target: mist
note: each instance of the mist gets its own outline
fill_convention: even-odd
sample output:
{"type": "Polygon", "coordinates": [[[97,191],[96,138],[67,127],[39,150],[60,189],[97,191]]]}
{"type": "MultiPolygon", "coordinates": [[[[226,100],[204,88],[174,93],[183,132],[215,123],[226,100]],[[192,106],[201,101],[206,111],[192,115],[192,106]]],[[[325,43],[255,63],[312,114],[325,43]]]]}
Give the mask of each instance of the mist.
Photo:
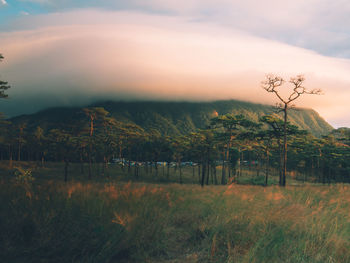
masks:
{"type": "Polygon", "coordinates": [[[325,96],[305,96],[297,101],[297,106],[314,108],[334,126],[350,126],[349,107],[347,100],[350,94],[348,87],[350,80],[350,60],[323,56],[312,51],[253,36],[237,30],[228,29],[217,25],[172,16],[148,15],[135,12],[110,12],[98,10],[81,10],[26,18],[23,28],[18,24],[16,30],[0,34],[0,51],[6,58],[0,65],[0,77],[10,83],[12,87],[8,92],[10,99],[1,101],[0,110],[9,116],[33,112],[47,107],[58,106],[80,106],[102,100],[161,100],[202,101],[235,99],[267,104],[274,104],[278,100],[262,89],[260,83],[268,72],[284,76],[287,79],[298,74],[304,74],[306,78],[305,84],[309,89],[318,88],[324,89],[325,96]]]}

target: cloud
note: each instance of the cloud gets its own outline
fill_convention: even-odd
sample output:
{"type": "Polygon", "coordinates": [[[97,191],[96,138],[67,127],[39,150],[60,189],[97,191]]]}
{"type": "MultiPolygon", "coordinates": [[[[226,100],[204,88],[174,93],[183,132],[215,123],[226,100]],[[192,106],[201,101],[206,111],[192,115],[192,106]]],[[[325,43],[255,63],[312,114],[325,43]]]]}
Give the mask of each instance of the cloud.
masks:
{"type": "Polygon", "coordinates": [[[262,1],[258,0],[176,0],[120,0],[116,1],[104,0],[77,0],[73,1],[63,0],[22,0],[22,2],[30,2],[41,5],[53,12],[60,12],[74,9],[89,8],[98,8],[104,10],[115,10],[140,11],[150,14],[169,14],[182,17],[191,17],[197,21],[203,21],[241,30],[260,37],[266,38],[312,50],[325,55],[350,58],[349,38],[350,32],[349,28],[350,20],[350,2],[346,0],[335,1],[331,0],[295,0],[291,1],[269,0],[262,1]]]}
{"type": "Polygon", "coordinates": [[[6,0],[0,0],[0,6],[2,6],[7,5],[7,4],[6,0]]]}
{"type": "Polygon", "coordinates": [[[350,83],[350,60],[323,56],[309,50],[295,47],[274,41],[252,36],[241,31],[224,28],[214,24],[171,16],[150,15],[133,12],[111,12],[92,10],[83,10],[33,17],[25,19],[32,29],[0,33],[1,51],[6,58],[0,65],[1,77],[10,82],[13,87],[9,91],[11,100],[0,105],[0,110],[13,114],[25,111],[32,111],[51,105],[69,105],[82,104],[98,99],[125,99],[198,100],[239,99],[262,103],[272,103],[277,102],[276,98],[262,89],[260,83],[266,73],[277,73],[287,78],[303,72],[306,76],[306,85],[310,88],[322,88],[326,95],[322,96],[306,96],[297,101],[297,105],[315,108],[334,125],[350,124],[348,99],[350,95],[348,87],[350,83]],[[17,104],[29,101],[31,105],[17,104]]]}

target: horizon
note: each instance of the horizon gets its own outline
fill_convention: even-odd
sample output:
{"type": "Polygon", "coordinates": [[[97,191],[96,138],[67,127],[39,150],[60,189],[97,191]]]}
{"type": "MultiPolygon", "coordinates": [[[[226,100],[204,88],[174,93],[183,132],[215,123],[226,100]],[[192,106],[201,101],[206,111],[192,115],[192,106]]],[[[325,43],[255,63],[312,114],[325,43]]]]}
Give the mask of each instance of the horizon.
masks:
{"type": "Polygon", "coordinates": [[[350,96],[350,50],[348,46],[350,30],[344,24],[350,4],[328,6],[330,1],[306,3],[302,1],[289,1],[282,5],[270,0],[263,5],[253,0],[243,3],[236,1],[179,1],[176,5],[169,1],[150,1],[146,4],[139,1],[77,1],[70,3],[63,1],[9,1],[1,0],[0,5],[0,52],[5,58],[0,64],[0,79],[7,81],[12,87],[8,91],[9,99],[1,102],[0,111],[11,116],[35,112],[49,107],[86,105],[106,99],[160,101],[203,101],[236,100],[268,105],[272,105],[278,102],[277,98],[263,90],[260,84],[268,73],[284,76],[287,81],[298,74],[305,74],[305,86],[309,89],[321,88],[326,95],[320,96],[303,96],[295,102],[297,107],[314,109],[333,127],[350,127],[350,106],[347,100],[350,96]],[[295,12],[296,17],[288,15],[295,12]]]}

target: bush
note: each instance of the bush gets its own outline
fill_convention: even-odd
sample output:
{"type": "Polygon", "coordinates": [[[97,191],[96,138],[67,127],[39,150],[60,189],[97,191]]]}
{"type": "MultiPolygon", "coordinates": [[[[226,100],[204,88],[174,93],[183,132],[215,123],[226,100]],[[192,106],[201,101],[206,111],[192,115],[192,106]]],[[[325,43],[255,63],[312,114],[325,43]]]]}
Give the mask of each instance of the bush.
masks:
{"type": "Polygon", "coordinates": [[[20,183],[27,184],[28,184],[34,181],[34,177],[32,175],[32,170],[30,169],[25,169],[21,167],[15,167],[14,170],[15,170],[14,173],[16,181],[20,183]]]}

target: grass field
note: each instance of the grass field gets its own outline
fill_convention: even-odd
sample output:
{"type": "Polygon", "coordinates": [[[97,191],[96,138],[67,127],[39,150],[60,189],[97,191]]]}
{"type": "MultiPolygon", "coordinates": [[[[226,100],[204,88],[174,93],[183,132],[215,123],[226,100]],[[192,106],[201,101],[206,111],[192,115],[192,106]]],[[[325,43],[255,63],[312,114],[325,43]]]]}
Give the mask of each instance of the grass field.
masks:
{"type": "MultiPolygon", "coordinates": [[[[131,175],[129,183],[125,174],[96,176],[89,181],[79,173],[78,167],[71,167],[71,176],[67,183],[63,183],[62,164],[50,164],[48,168],[38,168],[32,172],[34,180],[27,180],[26,176],[14,175],[12,170],[2,169],[0,189],[0,225],[1,229],[0,244],[0,257],[2,262],[350,262],[350,186],[337,184],[329,186],[313,185],[289,186],[282,188],[275,186],[268,187],[232,184],[224,186],[209,185],[203,188],[196,184],[156,183],[137,181],[131,175]]],[[[186,179],[192,178],[192,171],[187,171],[186,179]]],[[[27,172],[29,164],[21,164],[27,172]]]]}

